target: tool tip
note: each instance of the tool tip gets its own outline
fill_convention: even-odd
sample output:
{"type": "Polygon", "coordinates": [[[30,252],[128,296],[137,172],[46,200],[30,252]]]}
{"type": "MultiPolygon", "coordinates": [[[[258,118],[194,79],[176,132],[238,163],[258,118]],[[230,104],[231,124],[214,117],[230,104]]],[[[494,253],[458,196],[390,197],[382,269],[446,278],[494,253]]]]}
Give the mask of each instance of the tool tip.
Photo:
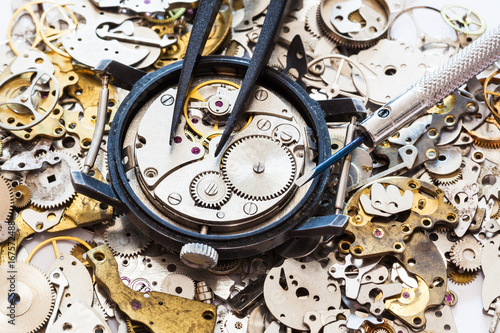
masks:
{"type": "Polygon", "coordinates": [[[312,169],[308,171],[303,175],[296,180],[295,183],[297,186],[301,187],[307,183],[312,179],[314,178],[315,173],[315,169],[312,169]]]}

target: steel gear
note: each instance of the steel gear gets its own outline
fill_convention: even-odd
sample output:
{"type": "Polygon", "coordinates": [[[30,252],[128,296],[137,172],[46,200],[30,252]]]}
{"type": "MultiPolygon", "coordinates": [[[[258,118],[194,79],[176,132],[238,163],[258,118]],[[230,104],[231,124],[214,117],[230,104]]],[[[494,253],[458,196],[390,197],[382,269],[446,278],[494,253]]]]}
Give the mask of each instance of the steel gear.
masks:
{"type": "Polygon", "coordinates": [[[466,236],[455,243],[451,249],[450,255],[452,261],[458,268],[463,270],[467,272],[474,272],[478,270],[481,266],[481,259],[482,247],[481,243],[471,236],[469,237],[466,236]]]}
{"type": "Polygon", "coordinates": [[[71,182],[71,171],[77,171],[81,169],[77,159],[64,153],[59,154],[61,161],[53,166],[45,162],[41,169],[28,172],[25,182],[27,186],[31,189],[31,202],[37,207],[43,209],[49,209],[62,206],[70,202],[74,196],[75,192],[71,182]]]}
{"type": "Polygon", "coordinates": [[[460,270],[455,266],[453,265],[449,265],[448,268],[448,278],[454,283],[460,285],[466,285],[472,282],[477,278],[478,272],[468,272],[460,270]]]}
{"type": "Polygon", "coordinates": [[[186,275],[177,273],[173,273],[166,276],[161,285],[161,291],[165,293],[185,298],[190,299],[194,299],[195,295],[195,283],[193,279],[186,275]]]}
{"type": "Polygon", "coordinates": [[[431,178],[433,183],[437,186],[447,185],[451,185],[457,183],[458,181],[463,179],[463,176],[459,169],[458,171],[455,172],[451,174],[445,175],[436,175],[429,172],[429,174],[431,178]]]}
{"type": "Polygon", "coordinates": [[[23,184],[19,184],[12,189],[13,195],[13,206],[18,209],[23,208],[27,206],[31,199],[31,192],[30,188],[26,185],[23,184]]]}
{"type": "Polygon", "coordinates": [[[196,176],[193,180],[190,186],[190,191],[193,198],[197,205],[201,206],[201,207],[217,209],[224,205],[231,197],[231,191],[219,172],[211,171],[204,172],[196,176]]]}
{"type": "Polygon", "coordinates": [[[286,147],[266,136],[249,136],[240,139],[229,146],[222,158],[222,170],[224,178],[231,186],[234,192],[238,195],[246,199],[255,200],[269,200],[277,197],[283,194],[292,186],[296,173],[296,164],[292,154],[286,147]]]}
{"type": "Polygon", "coordinates": [[[114,220],[114,224],[108,226],[104,232],[103,237],[104,241],[110,248],[114,255],[118,256],[129,257],[142,253],[147,248],[151,242],[151,240],[137,230],[126,215],[119,215],[114,220]]]}
{"type": "Polygon", "coordinates": [[[306,30],[310,32],[314,37],[319,38],[321,37],[321,29],[318,23],[317,12],[318,14],[318,7],[314,6],[308,10],[305,20],[305,24],[306,30]]]}
{"type": "MultiPolygon", "coordinates": [[[[374,21],[378,27],[371,26],[365,22],[364,24],[360,24],[360,31],[355,32],[341,33],[334,25],[331,21],[332,12],[334,8],[338,8],[339,1],[335,0],[328,0],[320,2],[322,3],[318,6],[317,15],[318,24],[321,30],[328,38],[337,43],[344,46],[356,49],[363,49],[375,45],[375,43],[386,35],[388,25],[387,18],[379,12],[385,10],[384,8],[377,6],[377,10],[364,4],[362,6],[370,10],[372,15],[380,15],[374,21]]],[[[352,22],[358,22],[365,21],[358,12],[354,17],[352,12],[349,17],[345,17],[341,20],[348,20],[352,22]]]]}
{"type": "Polygon", "coordinates": [[[41,329],[47,321],[52,313],[55,301],[55,293],[47,277],[41,270],[34,266],[21,262],[15,262],[15,282],[10,281],[12,267],[7,264],[0,266],[0,297],[2,304],[0,311],[0,331],[5,332],[18,333],[35,332],[41,329]],[[8,307],[11,302],[15,302],[15,325],[9,324],[10,316],[10,311],[8,307]],[[12,283],[16,284],[14,293],[9,293],[10,286],[12,283]]]}
{"type": "Polygon", "coordinates": [[[7,181],[4,177],[0,175],[0,222],[6,222],[10,219],[14,202],[13,197],[12,189],[7,181]]]}
{"type": "MultiPolygon", "coordinates": [[[[90,268],[91,267],[89,262],[85,257],[84,259],[84,255],[88,250],[86,247],[79,243],[76,243],[72,249],[71,248],[70,254],[74,256],[88,268],[90,268]]],[[[86,243],[88,244],[93,247],[93,248],[97,246],[96,242],[92,241],[90,241],[86,243]]]]}

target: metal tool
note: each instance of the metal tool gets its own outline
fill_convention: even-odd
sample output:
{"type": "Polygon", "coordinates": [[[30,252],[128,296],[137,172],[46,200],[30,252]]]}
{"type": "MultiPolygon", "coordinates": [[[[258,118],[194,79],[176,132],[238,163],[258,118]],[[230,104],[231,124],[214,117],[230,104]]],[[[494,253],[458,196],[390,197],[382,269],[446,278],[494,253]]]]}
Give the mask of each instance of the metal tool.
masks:
{"type": "Polygon", "coordinates": [[[296,181],[297,185],[302,186],[310,180],[351,152],[365,142],[370,147],[376,146],[397,131],[464,84],[474,76],[489,66],[500,57],[500,26],[497,26],[482,36],[414,84],[403,93],[376,111],[368,118],[359,124],[357,130],[360,134],[357,138],[312,170],[306,173],[296,181]]]}
{"type": "Polygon", "coordinates": [[[273,50],[273,46],[277,40],[289,3],[287,0],[275,0],[270,2],[262,29],[247,71],[244,78],[239,92],[219,143],[215,152],[215,156],[218,156],[227,142],[234,129],[236,122],[245,109],[247,103],[251,100],[250,96],[254,90],[254,87],[264,68],[265,68],[273,50]]]}
{"type": "Polygon", "coordinates": [[[187,94],[191,84],[194,71],[199,61],[211,29],[223,0],[201,1],[194,22],[180,75],[172,119],[169,142],[171,145],[182,109],[186,102],[187,94]]]}

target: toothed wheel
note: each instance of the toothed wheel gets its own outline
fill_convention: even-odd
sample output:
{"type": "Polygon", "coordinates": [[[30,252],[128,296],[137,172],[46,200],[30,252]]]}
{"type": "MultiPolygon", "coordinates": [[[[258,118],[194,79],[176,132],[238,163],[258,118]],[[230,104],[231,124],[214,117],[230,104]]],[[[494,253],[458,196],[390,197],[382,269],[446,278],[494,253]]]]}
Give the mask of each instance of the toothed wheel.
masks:
{"type": "Polygon", "coordinates": [[[367,48],[373,45],[379,40],[385,36],[389,25],[388,18],[389,12],[377,2],[367,1],[359,2],[360,6],[358,9],[351,8],[349,12],[343,9],[341,0],[324,0],[319,6],[317,12],[317,18],[320,29],[328,38],[344,46],[356,49],[362,49],[367,48]],[[360,14],[362,12],[367,15],[360,14]]]}
{"type": "Polygon", "coordinates": [[[318,7],[316,6],[312,6],[308,11],[305,20],[305,24],[306,30],[310,32],[314,37],[319,38],[322,36],[321,33],[321,29],[318,23],[317,15],[318,11],[318,7]]]}
{"type": "Polygon", "coordinates": [[[217,209],[224,205],[229,199],[231,195],[231,190],[222,178],[220,172],[209,171],[200,174],[194,178],[190,186],[190,191],[193,198],[197,205],[203,207],[217,209]]]}
{"type": "Polygon", "coordinates": [[[195,295],[195,283],[189,276],[181,274],[176,273],[172,273],[167,276],[163,281],[161,287],[161,291],[168,294],[177,296],[189,299],[194,299],[195,295]]]}
{"type": "Polygon", "coordinates": [[[20,333],[33,332],[40,330],[47,321],[52,313],[55,301],[55,293],[47,277],[41,270],[34,266],[21,262],[15,262],[14,268],[6,264],[0,266],[0,298],[2,302],[0,309],[0,332],[20,333]],[[14,274],[15,292],[10,294],[8,290],[12,288],[10,279],[14,274]],[[14,319],[10,317],[11,313],[8,306],[15,302],[14,319]],[[15,325],[8,323],[12,319],[15,325]],[[12,269],[17,272],[15,274],[11,273],[12,269]]]}
{"type": "Polygon", "coordinates": [[[21,184],[16,186],[12,189],[13,197],[13,206],[16,208],[23,208],[27,206],[31,199],[31,191],[29,187],[25,185],[21,184]]]}
{"type": "Polygon", "coordinates": [[[11,215],[14,202],[13,201],[13,194],[11,188],[9,184],[4,177],[0,175],[0,222],[8,222],[11,215]]]}
{"type": "Polygon", "coordinates": [[[449,185],[455,184],[455,183],[463,179],[463,176],[459,169],[458,171],[451,174],[445,175],[437,175],[430,173],[429,174],[434,184],[438,186],[449,185]]]}
{"type": "Polygon", "coordinates": [[[75,192],[70,178],[71,172],[80,170],[80,166],[77,160],[73,157],[64,153],[59,153],[61,161],[53,166],[46,162],[40,169],[28,172],[25,182],[27,186],[31,189],[31,202],[37,207],[43,209],[49,209],[62,206],[70,202],[74,196],[75,192]]]}
{"type": "Polygon", "coordinates": [[[454,283],[460,285],[466,285],[472,282],[477,278],[478,272],[468,272],[461,270],[455,266],[453,265],[449,265],[448,268],[448,278],[454,283]]]}
{"type": "Polygon", "coordinates": [[[478,270],[481,266],[481,261],[482,247],[481,243],[471,236],[460,239],[460,240],[455,243],[451,249],[451,253],[450,253],[452,261],[458,268],[463,270],[467,272],[474,272],[478,270]]]}
{"type": "Polygon", "coordinates": [[[152,241],[135,228],[126,215],[122,215],[114,218],[114,224],[108,227],[103,234],[104,241],[110,248],[114,255],[128,257],[142,253],[152,241]]]}
{"type": "Polygon", "coordinates": [[[229,183],[236,194],[246,199],[255,200],[269,200],[277,197],[285,193],[292,185],[295,178],[296,170],[296,165],[293,156],[288,148],[266,136],[249,136],[240,139],[229,146],[222,159],[222,170],[225,180],[229,183]]]}

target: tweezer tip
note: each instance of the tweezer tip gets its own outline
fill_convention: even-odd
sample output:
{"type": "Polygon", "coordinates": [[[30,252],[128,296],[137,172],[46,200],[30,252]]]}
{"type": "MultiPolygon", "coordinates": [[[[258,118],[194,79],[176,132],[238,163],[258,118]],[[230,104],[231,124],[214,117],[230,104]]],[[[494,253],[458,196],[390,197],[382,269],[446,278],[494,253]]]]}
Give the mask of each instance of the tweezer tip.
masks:
{"type": "Polygon", "coordinates": [[[314,178],[315,170],[315,168],[314,168],[310,170],[296,180],[295,183],[298,187],[301,187],[307,183],[312,179],[314,178]]]}

